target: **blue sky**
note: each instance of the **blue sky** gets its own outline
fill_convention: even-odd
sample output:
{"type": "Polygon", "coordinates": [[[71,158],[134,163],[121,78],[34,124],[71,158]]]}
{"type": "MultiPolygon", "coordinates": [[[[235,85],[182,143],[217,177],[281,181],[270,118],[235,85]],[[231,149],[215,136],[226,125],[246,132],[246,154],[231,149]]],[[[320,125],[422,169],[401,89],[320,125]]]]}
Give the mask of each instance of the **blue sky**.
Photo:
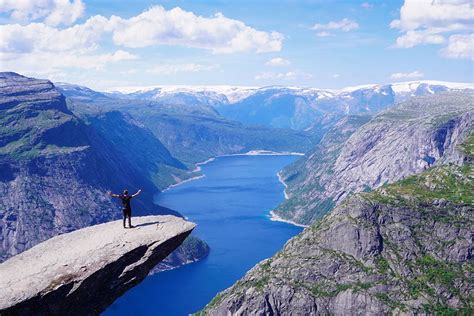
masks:
{"type": "Polygon", "coordinates": [[[239,85],[252,86],[283,85],[334,88],[364,84],[425,79],[464,82],[473,82],[474,10],[467,0],[339,1],[298,0],[262,1],[159,1],[139,0],[131,1],[29,0],[7,1],[0,2],[0,67],[2,71],[16,71],[27,75],[87,85],[97,89],[109,89],[113,87],[186,84],[197,85],[239,85]]]}

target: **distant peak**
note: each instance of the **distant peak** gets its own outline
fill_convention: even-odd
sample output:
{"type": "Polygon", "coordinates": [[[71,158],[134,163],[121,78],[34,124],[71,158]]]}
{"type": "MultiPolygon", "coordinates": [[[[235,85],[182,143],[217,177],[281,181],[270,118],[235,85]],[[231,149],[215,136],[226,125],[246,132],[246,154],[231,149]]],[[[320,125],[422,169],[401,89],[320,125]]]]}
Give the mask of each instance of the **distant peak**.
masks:
{"type": "Polygon", "coordinates": [[[15,72],[0,72],[0,79],[7,79],[18,78],[33,79],[19,74],[15,72]]]}

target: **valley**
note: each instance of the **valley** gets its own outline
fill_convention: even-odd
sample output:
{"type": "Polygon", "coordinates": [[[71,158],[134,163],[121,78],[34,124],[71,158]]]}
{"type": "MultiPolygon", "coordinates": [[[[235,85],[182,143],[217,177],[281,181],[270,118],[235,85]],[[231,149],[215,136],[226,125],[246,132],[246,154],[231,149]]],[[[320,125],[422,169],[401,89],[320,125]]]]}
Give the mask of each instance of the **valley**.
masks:
{"type": "Polygon", "coordinates": [[[283,187],[276,177],[276,173],[284,166],[295,160],[298,156],[265,156],[231,156],[218,158],[202,166],[203,178],[180,185],[156,196],[156,202],[160,205],[178,210],[190,220],[197,224],[194,234],[199,238],[206,241],[210,248],[209,256],[198,262],[178,269],[153,275],[119,299],[106,311],[104,315],[121,315],[153,313],[165,315],[187,315],[202,309],[213,296],[236,281],[257,262],[275,253],[289,238],[301,232],[301,228],[289,224],[269,221],[269,212],[283,200],[283,187]]]}
{"type": "Polygon", "coordinates": [[[474,0],[417,0],[377,1],[372,0],[302,1],[287,0],[239,1],[142,0],[138,1],[84,0],[0,0],[0,316],[34,315],[177,316],[221,316],[474,315],[474,0]]]}
{"type": "Polygon", "coordinates": [[[199,224],[193,234],[175,251],[153,269],[150,276],[111,305],[104,314],[129,314],[132,301],[140,301],[139,312],[184,315],[202,310],[208,314],[289,312],[285,299],[292,298],[291,310],[307,314],[326,312],[347,313],[373,308],[382,313],[407,310],[428,311],[471,308],[463,299],[470,291],[463,281],[468,277],[465,266],[471,244],[460,237],[457,258],[449,254],[438,255],[426,250],[429,244],[439,244],[439,239],[406,238],[403,242],[417,244],[391,250],[381,246],[379,236],[390,245],[401,241],[392,241],[394,228],[380,219],[395,221],[402,215],[409,218],[402,224],[417,237],[427,235],[419,223],[430,223],[454,236],[451,219],[463,217],[456,225],[462,232],[471,229],[470,168],[472,155],[461,148],[470,148],[473,116],[473,89],[469,85],[426,82],[386,85],[372,85],[332,91],[281,87],[259,88],[154,89],[124,93],[99,92],[85,87],[30,78],[13,73],[2,73],[1,162],[1,184],[8,197],[2,200],[3,215],[0,219],[4,260],[56,235],[119,218],[117,207],[104,192],[143,188],[145,193],[137,202],[135,215],[172,214],[185,217],[199,224]],[[457,284],[458,300],[452,300],[445,284],[431,284],[418,290],[409,301],[396,286],[402,279],[408,291],[420,278],[426,278],[425,269],[399,270],[399,266],[417,264],[425,260],[432,265],[452,268],[456,276],[449,284],[457,284]],[[467,184],[455,193],[462,198],[438,204],[415,197],[412,181],[433,191],[433,181],[446,184],[448,180],[467,184]],[[337,262],[348,278],[331,279],[331,261],[337,262]],[[305,260],[316,260],[311,265],[326,265],[326,271],[311,271],[305,260]],[[413,254],[408,263],[394,260],[401,251],[413,254]],[[394,274],[390,279],[384,278],[379,269],[390,269],[394,274]],[[411,208],[422,210],[419,217],[410,215],[411,208]],[[262,294],[273,298],[270,303],[261,302],[262,294]],[[362,236],[353,244],[350,234],[362,236]],[[435,310],[426,307],[442,300],[435,310]],[[436,218],[426,217],[427,212],[436,212],[436,218]],[[292,270],[289,277],[278,269],[292,270]],[[338,300],[349,302],[343,310],[338,300]],[[383,296],[373,294],[384,288],[383,296]],[[321,274],[330,276],[322,281],[321,274]],[[379,217],[373,219],[373,209],[379,217]],[[315,254],[307,258],[302,253],[315,254]],[[279,251],[287,240],[296,235],[279,251]]]}

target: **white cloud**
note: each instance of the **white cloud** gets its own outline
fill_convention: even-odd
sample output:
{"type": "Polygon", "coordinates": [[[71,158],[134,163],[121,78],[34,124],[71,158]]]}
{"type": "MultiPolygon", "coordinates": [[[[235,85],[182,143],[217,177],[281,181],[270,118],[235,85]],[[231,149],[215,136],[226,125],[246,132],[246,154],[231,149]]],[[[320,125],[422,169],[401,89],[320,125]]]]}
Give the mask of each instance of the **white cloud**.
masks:
{"type": "MultiPolygon", "coordinates": [[[[83,3],[79,1],[51,0],[25,2],[25,7],[20,6],[24,1],[13,2],[0,0],[0,8],[6,12],[11,12],[12,16],[33,19],[43,18],[45,22],[35,22],[24,25],[18,24],[8,24],[0,25],[0,54],[2,58],[1,68],[18,71],[28,69],[27,65],[38,71],[48,68],[53,69],[66,68],[101,69],[110,63],[136,59],[139,57],[117,47],[108,47],[104,52],[103,42],[109,39],[118,46],[133,47],[144,47],[154,45],[179,45],[207,49],[215,53],[255,52],[280,51],[283,37],[280,33],[259,31],[248,26],[240,21],[226,18],[221,13],[209,18],[197,16],[193,13],[177,8],[168,11],[161,7],[153,7],[134,17],[126,19],[116,16],[108,18],[98,15],[88,18],[85,22],[66,27],[53,26],[54,24],[65,21],[65,16],[59,13],[69,5],[74,6],[83,3]],[[48,10],[39,10],[43,2],[50,5],[48,10]]],[[[189,66],[179,71],[189,71],[194,68],[189,66]]]]}
{"type": "Polygon", "coordinates": [[[339,21],[330,21],[329,23],[323,24],[314,24],[312,28],[310,29],[315,30],[340,30],[346,32],[359,28],[359,24],[356,22],[347,18],[345,18],[339,21]]]}
{"type": "Polygon", "coordinates": [[[445,38],[441,35],[437,34],[432,34],[431,32],[415,31],[410,30],[403,35],[397,38],[396,43],[396,47],[403,48],[410,48],[420,44],[442,44],[445,42],[445,38]]]}
{"type": "Polygon", "coordinates": [[[373,5],[367,2],[363,2],[361,5],[361,7],[365,9],[369,9],[373,8],[373,5]]]}
{"type": "Polygon", "coordinates": [[[146,47],[154,45],[179,45],[207,49],[217,53],[254,52],[268,52],[281,50],[283,37],[280,33],[259,31],[247,26],[243,22],[227,18],[220,14],[208,18],[197,16],[190,12],[177,8],[166,10],[162,7],[156,6],[128,20],[114,15],[109,19],[99,15],[89,18],[85,23],[62,29],[52,27],[42,23],[33,23],[25,26],[17,24],[1,25],[3,47],[8,46],[10,51],[13,48],[23,50],[35,47],[41,47],[45,49],[70,49],[74,46],[89,48],[97,46],[99,40],[105,33],[110,33],[116,45],[133,48],[146,47]]]}
{"type": "Polygon", "coordinates": [[[216,65],[206,65],[191,63],[186,63],[182,64],[165,64],[156,66],[148,70],[147,72],[157,74],[163,75],[167,75],[179,73],[184,72],[192,72],[211,71],[219,67],[216,65]]]}
{"type": "Polygon", "coordinates": [[[405,73],[395,73],[391,74],[390,79],[394,80],[407,79],[419,79],[424,77],[424,74],[417,70],[414,71],[405,73]]]}
{"type": "Polygon", "coordinates": [[[332,77],[333,78],[335,79],[340,77],[340,74],[333,74],[332,77]]]}
{"type": "Polygon", "coordinates": [[[118,50],[112,53],[92,54],[76,54],[78,55],[62,52],[40,52],[33,54],[19,54],[0,53],[0,58],[2,61],[2,70],[8,70],[27,73],[38,73],[57,72],[61,69],[72,68],[84,69],[91,70],[91,69],[98,70],[103,69],[107,64],[136,59],[139,57],[126,51],[118,50]]]}
{"type": "Polygon", "coordinates": [[[246,25],[240,21],[228,18],[220,13],[208,18],[200,16],[177,7],[168,11],[160,6],[155,6],[131,19],[124,19],[114,16],[110,19],[114,26],[113,40],[118,45],[135,48],[156,45],[179,45],[190,47],[208,49],[215,53],[258,52],[266,52],[281,51],[283,35],[277,32],[269,32],[259,31],[246,25]]]}
{"type": "Polygon", "coordinates": [[[277,67],[282,66],[286,66],[290,65],[290,61],[286,59],[278,57],[277,58],[273,58],[266,62],[265,65],[268,66],[272,66],[277,67]]]}
{"type": "Polygon", "coordinates": [[[404,31],[434,27],[456,26],[456,24],[461,24],[466,27],[473,22],[474,16],[474,8],[470,0],[439,0],[435,1],[431,0],[406,0],[400,10],[400,19],[392,21],[390,25],[393,28],[398,28],[404,31]]]}
{"type": "Polygon", "coordinates": [[[311,74],[300,72],[293,71],[289,71],[289,72],[278,73],[272,72],[264,72],[259,74],[255,76],[255,80],[272,80],[281,79],[286,80],[305,79],[309,79],[313,77],[311,74]]]}
{"type": "Polygon", "coordinates": [[[331,33],[324,31],[316,33],[316,36],[321,37],[326,37],[331,36],[331,33]]]}
{"type": "Polygon", "coordinates": [[[108,64],[121,61],[137,59],[137,56],[120,49],[109,52],[98,52],[100,46],[99,43],[105,32],[110,29],[108,20],[100,15],[89,18],[85,23],[62,29],[50,26],[43,23],[31,23],[26,25],[12,24],[0,25],[0,54],[2,62],[2,69],[8,69],[18,71],[31,71],[36,70],[39,74],[46,69],[53,71],[63,68],[102,69],[108,64]]]}
{"type": "Polygon", "coordinates": [[[83,15],[85,7],[81,0],[4,0],[0,0],[0,13],[8,13],[12,19],[19,21],[33,21],[43,19],[46,24],[56,26],[61,24],[66,25],[70,25],[83,15]]]}
{"type": "Polygon", "coordinates": [[[12,24],[0,25],[0,32],[2,35],[0,38],[0,52],[21,53],[43,52],[48,51],[52,52],[65,51],[74,51],[77,53],[94,50],[98,47],[98,43],[105,31],[107,30],[109,22],[106,18],[99,16],[90,17],[84,24],[78,24],[68,28],[62,29],[52,27],[42,23],[33,23],[26,25],[12,24]]]}
{"type": "Polygon", "coordinates": [[[409,48],[423,44],[443,44],[447,42],[446,37],[449,36],[449,42],[447,47],[441,51],[443,56],[455,58],[469,58],[469,52],[464,51],[461,53],[455,51],[464,47],[468,50],[469,44],[461,42],[472,40],[465,34],[474,28],[474,7],[471,0],[406,0],[400,10],[400,18],[392,21],[390,24],[391,28],[399,29],[402,34],[396,40],[395,47],[402,48],[409,48]],[[456,35],[464,35],[459,37],[456,35]]]}
{"type": "Polygon", "coordinates": [[[441,53],[444,56],[450,58],[459,58],[474,59],[474,33],[463,35],[460,34],[456,35],[450,35],[449,40],[447,47],[442,50],[441,53]]]}

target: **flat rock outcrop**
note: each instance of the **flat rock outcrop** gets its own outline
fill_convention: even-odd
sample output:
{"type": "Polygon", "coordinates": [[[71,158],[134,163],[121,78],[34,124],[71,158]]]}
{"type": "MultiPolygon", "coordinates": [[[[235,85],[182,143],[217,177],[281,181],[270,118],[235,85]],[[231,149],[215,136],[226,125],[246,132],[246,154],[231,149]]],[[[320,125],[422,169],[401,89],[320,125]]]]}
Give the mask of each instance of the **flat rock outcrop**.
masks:
{"type": "Polygon", "coordinates": [[[115,221],[89,227],[54,237],[0,264],[0,315],[81,315],[98,314],[125,292],[142,281],[148,274],[150,270],[177,248],[194,229],[195,224],[174,216],[147,216],[134,218],[135,229],[123,229],[121,221],[115,221]]]}

